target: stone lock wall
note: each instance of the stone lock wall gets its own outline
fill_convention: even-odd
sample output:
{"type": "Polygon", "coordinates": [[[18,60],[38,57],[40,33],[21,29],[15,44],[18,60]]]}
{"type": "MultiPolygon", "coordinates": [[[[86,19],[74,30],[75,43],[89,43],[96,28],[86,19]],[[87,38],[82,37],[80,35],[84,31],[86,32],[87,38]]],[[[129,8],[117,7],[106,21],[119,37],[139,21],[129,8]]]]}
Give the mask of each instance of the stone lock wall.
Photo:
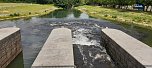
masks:
{"type": "MultiPolygon", "coordinates": [[[[9,35],[8,33],[8,36],[4,37],[5,38],[0,39],[0,68],[5,68],[18,54],[22,51],[21,44],[21,36],[20,31],[18,28],[17,30],[12,33],[11,31],[9,35]]],[[[7,30],[9,29],[12,30],[12,28],[6,28],[3,30],[8,29],[7,30]]],[[[2,36],[1,33],[0,35],[2,36]]],[[[0,29],[2,30],[4,29],[0,29]]]]}
{"type": "Polygon", "coordinates": [[[104,45],[105,43],[105,47],[108,53],[111,57],[112,59],[115,63],[118,68],[146,68],[137,61],[123,49],[116,43],[111,39],[107,36],[106,36],[101,37],[107,40],[103,42],[105,42],[104,45]]]}
{"type": "Polygon", "coordinates": [[[115,63],[118,68],[152,68],[152,48],[145,44],[137,40],[121,31],[113,29],[105,29],[101,31],[102,35],[102,41],[108,53],[111,57],[112,59],[115,63]]]}

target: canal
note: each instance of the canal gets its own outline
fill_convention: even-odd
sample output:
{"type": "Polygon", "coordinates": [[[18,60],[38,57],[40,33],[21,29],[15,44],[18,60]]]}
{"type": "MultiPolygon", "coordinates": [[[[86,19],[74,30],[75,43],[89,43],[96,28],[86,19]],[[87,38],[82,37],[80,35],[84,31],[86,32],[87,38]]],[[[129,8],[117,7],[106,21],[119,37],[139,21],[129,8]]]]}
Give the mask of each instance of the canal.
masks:
{"type": "Polygon", "coordinates": [[[106,49],[101,45],[105,45],[101,42],[100,32],[102,28],[106,28],[106,27],[118,29],[122,30],[129,33],[131,35],[138,38],[139,36],[138,37],[139,34],[135,31],[128,32],[130,31],[126,29],[121,26],[110,23],[107,21],[103,20],[99,20],[91,18],[90,16],[77,10],[67,10],[59,9],[46,15],[28,18],[22,19],[12,20],[0,21],[0,28],[9,27],[16,27],[21,28],[22,44],[23,52],[17,56],[13,62],[6,68],[30,68],[35,59],[37,55],[41,49],[46,40],[50,33],[52,29],[57,28],[64,27],[69,28],[72,30],[73,36],[73,41],[74,53],[75,59],[74,57],[76,67],[79,68],[116,68],[116,66],[114,64],[114,63],[110,57],[106,52],[106,49]]]}

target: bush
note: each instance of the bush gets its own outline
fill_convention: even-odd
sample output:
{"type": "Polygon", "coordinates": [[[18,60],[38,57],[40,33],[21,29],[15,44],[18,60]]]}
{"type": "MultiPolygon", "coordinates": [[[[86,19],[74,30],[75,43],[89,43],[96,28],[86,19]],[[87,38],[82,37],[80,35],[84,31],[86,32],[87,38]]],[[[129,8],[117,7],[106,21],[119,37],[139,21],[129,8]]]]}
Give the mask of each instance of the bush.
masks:
{"type": "Polygon", "coordinates": [[[131,20],[134,21],[135,21],[135,19],[131,20]]]}
{"type": "Polygon", "coordinates": [[[29,12],[29,15],[31,15],[31,12],[29,12]]]}
{"type": "Polygon", "coordinates": [[[20,16],[20,14],[18,13],[14,13],[14,16],[20,16]]]}
{"type": "Polygon", "coordinates": [[[104,17],[108,17],[107,13],[105,16],[104,14],[104,17]]]}
{"type": "Polygon", "coordinates": [[[15,16],[12,14],[8,15],[11,16],[15,16]]]}
{"type": "Polygon", "coordinates": [[[13,13],[15,14],[11,14],[8,16],[20,16],[20,14],[18,13],[13,13]]]}
{"type": "Polygon", "coordinates": [[[117,16],[112,16],[112,18],[117,18],[117,16]]]}

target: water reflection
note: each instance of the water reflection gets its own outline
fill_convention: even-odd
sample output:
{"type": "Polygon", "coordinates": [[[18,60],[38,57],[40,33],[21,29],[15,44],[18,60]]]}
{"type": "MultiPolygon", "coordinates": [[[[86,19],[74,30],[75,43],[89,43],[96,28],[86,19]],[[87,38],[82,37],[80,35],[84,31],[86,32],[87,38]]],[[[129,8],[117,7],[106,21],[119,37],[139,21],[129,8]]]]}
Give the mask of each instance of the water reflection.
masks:
{"type": "Polygon", "coordinates": [[[56,10],[46,15],[40,17],[43,18],[59,18],[72,19],[79,18],[84,19],[88,19],[90,17],[85,13],[83,13],[78,10],[73,9],[71,10],[61,9],[57,9],[59,10],[56,10]]]}
{"type": "Polygon", "coordinates": [[[12,61],[11,64],[8,65],[7,68],[24,68],[23,59],[23,53],[22,52],[15,58],[16,59],[12,61]]]}

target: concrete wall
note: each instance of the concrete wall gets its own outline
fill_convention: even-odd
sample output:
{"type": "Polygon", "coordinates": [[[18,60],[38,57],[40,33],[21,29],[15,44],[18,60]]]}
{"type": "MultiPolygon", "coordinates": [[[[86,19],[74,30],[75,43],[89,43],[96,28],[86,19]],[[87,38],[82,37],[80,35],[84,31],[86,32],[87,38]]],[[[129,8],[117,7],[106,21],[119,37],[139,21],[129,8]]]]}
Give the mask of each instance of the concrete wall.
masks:
{"type": "Polygon", "coordinates": [[[119,30],[106,28],[107,29],[102,29],[102,39],[104,40],[102,40],[105,45],[104,45],[108,53],[111,57],[115,63],[119,68],[152,68],[152,48],[145,44],[130,36],[123,32],[119,30]]]}
{"type": "Polygon", "coordinates": [[[20,29],[18,28],[2,28],[4,29],[0,29],[0,68],[5,68],[18,54],[22,51],[21,44],[21,38],[20,29]]]}
{"type": "Polygon", "coordinates": [[[39,53],[37,57],[32,66],[32,68],[73,68],[75,67],[74,63],[73,48],[72,43],[72,39],[71,30],[66,28],[59,28],[57,29],[53,29],[47,40],[39,53]]]}

